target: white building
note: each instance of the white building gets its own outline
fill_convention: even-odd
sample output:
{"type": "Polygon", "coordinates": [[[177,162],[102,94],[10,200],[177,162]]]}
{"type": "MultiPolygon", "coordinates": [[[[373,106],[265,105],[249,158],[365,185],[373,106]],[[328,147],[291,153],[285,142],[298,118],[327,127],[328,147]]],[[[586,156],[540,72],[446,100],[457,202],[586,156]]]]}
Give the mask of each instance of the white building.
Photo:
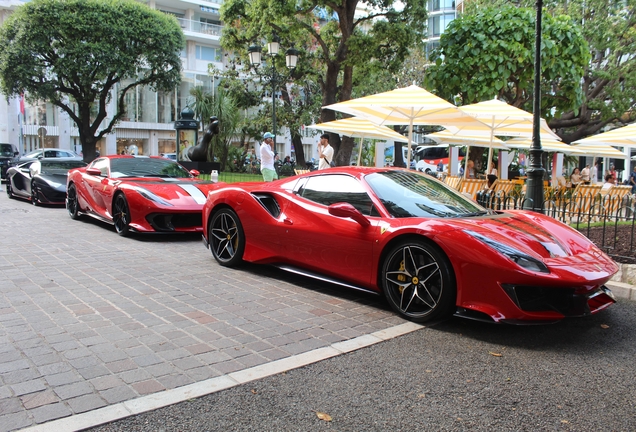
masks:
{"type": "MultiPolygon", "coordinates": [[[[126,98],[126,117],[114,128],[114,132],[104,137],[98,144],[97,149],[103,155],[120,153],[127,147],[136,146],[142,155],[156,155],[175,152],[176,144],[176,133],[173,122],[178,119],[182,109],[187,105],[190,89],[195,86],[201,86],[213,93],[219,79],[208,75],[208,66],[211,62],[220,71],[227,66],[221,61],[224,57],[220,45],[222,26],[219,12],[221,0],[150,0],[146,3],[151,7],[175,16],[181,25],[187,42],[181,54],[183,65],[183,78],[179,87],[169,92],[155,92],[143,87],[128,92],[126,98]]],[[[25,108],[20,151],[24,153],[39,147],[58,147],[81,151],[77,128],[67,115],[46,101],[35,105],[26,104],[25,108]]],[[[0,142],[19,144],[21,139],[19,120],[20,103],[18,98],[0,98],[0,142]]],[[[14,8],[28,1],[10,0],[0,0],[0,23],[4,21],[14,8]]],[[[284,134],[278,134],[277,151],[282,155],[291,155],[291,140],[284,134]]],[[[307,159],[312,158],[316,139],[308,137],[304,146],[307,159]]],[[[115,113],[114,101],[108,112],[115,113]]]]}

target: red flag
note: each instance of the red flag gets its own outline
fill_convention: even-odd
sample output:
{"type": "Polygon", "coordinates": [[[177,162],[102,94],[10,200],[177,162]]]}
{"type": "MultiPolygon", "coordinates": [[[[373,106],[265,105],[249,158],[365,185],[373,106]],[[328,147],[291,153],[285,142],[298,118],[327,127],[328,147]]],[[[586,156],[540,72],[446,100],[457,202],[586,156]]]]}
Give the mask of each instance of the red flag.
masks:
{"type": "Polygon", "coordinates": [[[19,98],[19,114],[20,114],[24,115],[25,111],[24,99],[24,95],[22,93],[19,98]]]}

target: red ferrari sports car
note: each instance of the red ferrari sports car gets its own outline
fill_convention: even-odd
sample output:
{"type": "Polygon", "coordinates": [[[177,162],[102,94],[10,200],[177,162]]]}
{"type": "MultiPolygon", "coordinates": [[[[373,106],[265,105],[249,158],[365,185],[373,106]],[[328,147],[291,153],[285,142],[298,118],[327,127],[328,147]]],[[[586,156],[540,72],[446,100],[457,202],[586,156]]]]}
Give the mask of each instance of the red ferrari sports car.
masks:
{"type": "Polygon", "coordinates": [[[97,158],[86,167],[72,170],[68,174],[66,206],[71,218],[76,219],[85,214],[112,224],[120,235],[126,235],[130,232],[202,232],[202,209],[208,192],[215,183],[196,179],[197,171],[189,172],[177,162],[159,157],[114,155],[97,158]]]}
{"type": "Polygon", "coordinates": [[[550,217],[531,211],[495,211],[486,209],[430,176],[415,171],[387,168],[339,167],[266,183],[218,184],[208,196],[203,212],[204,242],[220,265],[233,266],[243,261],[274,265],[289,271],[384,295],[393,309],[408,320],[423,322],[451,314],[493,322],[554,322],[567,317],[594,314],[615,302],[613,295],[604,285],[618,269],[616,264],[583,235],[550,217]]]}

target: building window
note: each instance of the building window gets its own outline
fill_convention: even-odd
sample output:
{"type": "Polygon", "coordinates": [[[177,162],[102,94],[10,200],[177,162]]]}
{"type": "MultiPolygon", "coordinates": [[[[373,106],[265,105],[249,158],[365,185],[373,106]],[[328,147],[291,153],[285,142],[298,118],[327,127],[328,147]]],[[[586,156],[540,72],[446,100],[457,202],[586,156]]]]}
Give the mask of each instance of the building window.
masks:
{"type": "Polygon", "coordinates": [[[198,45],[196,45],[196,59],[201,60],[213,62],[218,62],[222,54],[222,50],[217,48],[198,45]]]}

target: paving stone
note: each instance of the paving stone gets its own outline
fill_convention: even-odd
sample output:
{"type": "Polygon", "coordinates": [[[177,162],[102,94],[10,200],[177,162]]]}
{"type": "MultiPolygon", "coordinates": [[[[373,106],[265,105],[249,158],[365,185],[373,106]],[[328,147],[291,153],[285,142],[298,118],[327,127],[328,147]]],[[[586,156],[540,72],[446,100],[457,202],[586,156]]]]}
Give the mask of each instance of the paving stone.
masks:
{"type": "Polygon", "coordinates": [[[37,380],[32,380],[11,385],[11,389],[12,389],[15,396],[21,396],[27,394],[41,391],[46,389],[46,383],[41,379],[35,379],[37,380]]]}
{"type": "Polygon", "coordinates": [[[110,376],[105,376],[92,379],[90,382],[96,390],[100,391],[109,389],[117,387],[124,385],[122,379],[114,375],[108,375],[110,376]]]}
{"type": "Polygon", "coordinates": [[[18,398],[7,398],[0,400],[0,414],[8,414],[18,412],[24,409],[21,402],[18,398]]]}
{"type": "Polygon", "coordinates": [[[132,399],[138,396],[136,392],[126,385],[105,390],[100,392],[100,396],[104,399],[110,404],[113,404],[132,399]]]}
{"type": "Polygon", "coordinates": [[[25,408],[28,409],[36,408],[41,406],[56,403],[61,399],[57,396],[52,390],[49,389],[36,393],[25,395],[20,398],[25,408]]]}
{"type": "Polygon", "coordinates": [[[23,411],[18,412],[9,414],[2,414],[1,415],[2,411],[0,411],[0,432],[6,432],[24,428],[31,425],[32,421],[27,412],[23,411]]]}
{"type": "Polygon", "coordinates": [[[143,395],[153,393],[160,391],[165,390],[165,388],[162,384],[155,380],[149,380],[137,383],[132,385],[133,388],[138,394],[143,395]]]}
{"type": "Polygon", "coordinates": [[[70,399],[66,401],[74,413],[80,413],[96,409],[101,407],[106,406],[105,400],[96,394],[87,394],[76,398],[70,399]]]}
{"type": "Polygon", "coordinates": [[[57,374],[47,375],[44,377],[48,383],[52,386],[60,386],[80,381],[83,379],[74,371],[68,371],[70,372],[65,372],[57,374]]]}
{"type": "Polygon", "coordinates": [[[50,421],[56,419],[66,417],[72,414],[69,408],[62,403],[55,403],[53,404],[47,405],[36,408],[29,411],[33,418],[36,423],[42,423],[50,421]]]}
{"type": "Polygon", "coordinates": [[[84,381],[61,386],[57,386],[53,389],[60,399],[64,400],[87,394],[93,392],[94,388],[90,384],[84,381]]]}

